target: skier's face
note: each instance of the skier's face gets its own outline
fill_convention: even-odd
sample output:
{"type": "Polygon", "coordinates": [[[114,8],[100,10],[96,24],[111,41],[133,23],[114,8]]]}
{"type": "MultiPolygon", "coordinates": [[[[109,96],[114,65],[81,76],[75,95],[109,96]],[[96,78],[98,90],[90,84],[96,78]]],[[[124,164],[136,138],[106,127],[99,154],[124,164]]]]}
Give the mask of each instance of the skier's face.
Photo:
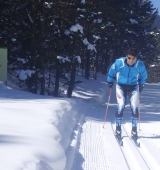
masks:
{"type": "Polygon", "coordinates": [[[137,57],[131,55],[127,55],[126,59],[127,57],[127,64],[131,66],[134,64],[137,58],[137,57]]]}

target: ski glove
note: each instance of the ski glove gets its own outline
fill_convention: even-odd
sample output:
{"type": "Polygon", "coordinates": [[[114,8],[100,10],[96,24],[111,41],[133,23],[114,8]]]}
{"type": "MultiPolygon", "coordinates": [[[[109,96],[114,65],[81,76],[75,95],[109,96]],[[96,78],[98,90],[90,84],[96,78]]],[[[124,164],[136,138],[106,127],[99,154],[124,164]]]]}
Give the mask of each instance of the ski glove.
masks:
{"type": "Polygon", "coordinates": [[[113,84],[114,86],[113,82],[106,82],[108,83],[108,87],[111,88],[113,88],[113,84]]]}
{"type": "Polygon", "coordinates": [[[139,85],[139,92],[143,92],[142,91],[144,87],[144,85],[139,85]]]}

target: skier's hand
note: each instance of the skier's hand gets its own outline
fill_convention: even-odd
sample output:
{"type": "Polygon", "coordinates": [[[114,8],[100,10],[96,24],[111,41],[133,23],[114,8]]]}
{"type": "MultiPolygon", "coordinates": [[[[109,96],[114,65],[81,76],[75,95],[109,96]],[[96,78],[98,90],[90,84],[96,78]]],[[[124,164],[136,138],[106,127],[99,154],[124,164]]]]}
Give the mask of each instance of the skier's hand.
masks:
{"type": "Polygon", "coordinates": [[[139,85],[139,92],[143,92],[142,91],[144,87],[144,85],[139,85]]]}
{"type": "Polygon", "coordinates": [[[107,82],[109,88],[113,88],[113,84],[114,86],[113,82],[107,82]]]}

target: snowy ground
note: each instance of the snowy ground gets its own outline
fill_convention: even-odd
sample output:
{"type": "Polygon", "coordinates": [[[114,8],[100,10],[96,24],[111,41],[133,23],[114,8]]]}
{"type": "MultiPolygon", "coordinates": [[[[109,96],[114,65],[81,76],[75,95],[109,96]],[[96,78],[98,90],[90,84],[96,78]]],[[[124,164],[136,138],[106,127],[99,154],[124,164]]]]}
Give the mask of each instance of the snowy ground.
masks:
{"type": "MultiPolygon", "coordinates": [[[[106,106],[105,104],[108,100],[109,91],[104,90],[104,97],[101,98],[101,102],[93,102],[91,107],[85,112],[85,116],[81,134],[81,138],[73,169],[71,170],[136,170],[156,170],[160,169],[160,118],[160,107],[159,103],[160,89],[160,84],[146,84],[144,90],[141,94],[140,101],[140,122],[138,128],[138,132],[140,144],[140,148],[137,148],[134,144],[130,139],[131,126],[130,119],[131,112],[130,111],[129,105],[127,105],[124,114],[124,118],[122,128],[123,141],[124,145],[122,148],[118,145],[114,135],[115,124],[114,119],[116,104],[115,93],[115,89],[113,90],[110,103],[108,110],[107,119],[106,123],[104,125],[104,115],[106,110],[106,106]]],[[[99,86],[95,84],[96,87],[101,87],[99,86]]]]}
{"type": "Polygon", "coordinates": [[[84,83],[77,86],[74,92],[72,99],[64,98],[57,98],[35,95],[17,90],[6,88],[2,86],[0,88],[0,147],[1,154],[0,159],[0,169],[5,170],[113,170],[117,169],[122,170],[135,170],[139,169],[144,170],[156,170],[160,169],[160,109],[159,101],[160,91],[160,84],[146,84],[145,88],[140,97],[140,106],[141,120],[138,133],[141,146],[140,148],[135,147],[129,137],[131,129],[130,118],[130,110],[127,104],[124,114],[123,129],[123,138],[124,146],[120,148],[114,136],[115,123],[114,120],[114,115],[116,107],[115,90],[113,90],[108,110],[107,118],[104,125],[104,115],[106,111],[106,104],[108,97],[109,90],[106,84],[106,76],[99,76],[97,80],[83,80],[84,83]]]}

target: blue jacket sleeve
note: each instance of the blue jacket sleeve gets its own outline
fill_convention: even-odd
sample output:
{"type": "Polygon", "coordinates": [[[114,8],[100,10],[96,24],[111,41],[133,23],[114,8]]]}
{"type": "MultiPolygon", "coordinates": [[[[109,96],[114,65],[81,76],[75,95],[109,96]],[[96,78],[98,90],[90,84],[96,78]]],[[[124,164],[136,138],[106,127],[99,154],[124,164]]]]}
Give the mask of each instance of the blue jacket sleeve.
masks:
{"type": "Polygon", "coordinates": [[[139,82],[140,85],[144,85],[146,81],[148,74],[147,76],[147,72],[144,64],[143,63],[142,61],[140,68],[142,69],[140,69],[139,82]]]}
{"type": "Polygon", "coordinates": [[[116,62],[114,62],[111,66],[109,70],[107,78],[107,82],[113,82],[114,79],[116,74],[116,62]]]}

